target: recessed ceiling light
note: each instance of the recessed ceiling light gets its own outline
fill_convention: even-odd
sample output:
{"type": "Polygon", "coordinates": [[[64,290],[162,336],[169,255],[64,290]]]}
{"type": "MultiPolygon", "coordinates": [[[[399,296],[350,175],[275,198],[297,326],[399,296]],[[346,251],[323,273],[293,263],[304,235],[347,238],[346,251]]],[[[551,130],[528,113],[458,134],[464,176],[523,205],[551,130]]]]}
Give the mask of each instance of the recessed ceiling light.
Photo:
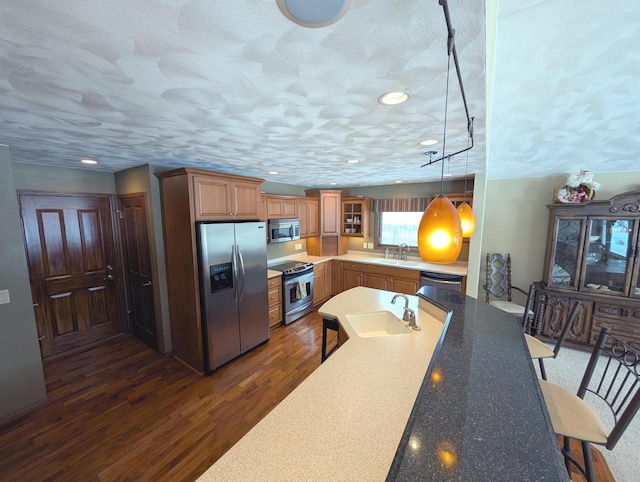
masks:
{"type": "Polygon", "coordinates": [[[431,139],[429,140],[424,140],[420,142],[420,145],[426,146],[438,144],[438,140],[435,140],[431,139]]]}
{"type": "Polygon", "coordinates": [[[93,165],[97,164],[98,162],[96,160],[88,159],[82,159],[80,162],[84,164],[93,165]]]}
{"type": "Polygon", "coordinates": [[[395,183],[403,183],[403,181],[401,180],[396,180],[395,183]]]}
{"type": "Polygon", "coordinates": [[[351,160],[347,160],[346,162],[351,164],[355,164],[360,162],[359,160],[355,159],[349,159],[351,160]]]}
{"type": "Polygon", "coordinates": [[[453,175],[450,173],[447,173],[443,174],[443,177],[450,177],[453,175]]]}
{"type": "Polygon", "coordinates": [[[268,174],[272,175],[276,175],[279,173],[276,171],[269,171],[268,174]]]}
{"type": "Polygon", "coordinates": [[[335,182],[331,182],[330,185],[337,185],[337,183],[335,182]]]}
{"type": "Polygon", "coordinates": [[[379,103],[386,105],[395,105],[400,104],[406,101],[409,97],[409,95],[403,92],[390,92],[383,95],[379,99],[379,103]]]}

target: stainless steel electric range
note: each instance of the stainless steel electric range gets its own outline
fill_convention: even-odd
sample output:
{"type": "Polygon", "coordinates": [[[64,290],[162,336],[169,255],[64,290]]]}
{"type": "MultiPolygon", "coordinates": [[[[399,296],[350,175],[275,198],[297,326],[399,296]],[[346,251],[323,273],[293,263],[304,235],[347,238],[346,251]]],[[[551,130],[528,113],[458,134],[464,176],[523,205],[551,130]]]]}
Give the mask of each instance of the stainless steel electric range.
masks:
{"type": "Polygon", "coordinates": [[[298,319],[313,310],[313,297],[314,285],[313,264],[293,261],[269,266],[269,269],[283,272],[284,321],[286,325],[298,319]]]}

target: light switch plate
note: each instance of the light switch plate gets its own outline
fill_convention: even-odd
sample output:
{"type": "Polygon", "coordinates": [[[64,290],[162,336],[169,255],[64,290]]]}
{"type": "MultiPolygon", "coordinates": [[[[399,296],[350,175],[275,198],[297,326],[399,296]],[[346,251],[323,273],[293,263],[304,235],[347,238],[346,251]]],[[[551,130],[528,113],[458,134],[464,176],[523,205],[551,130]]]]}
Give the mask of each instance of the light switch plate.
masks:
{"type": "Polygon", "coordinates": [[[365,242],[363,242],[363,249],[367,249],[367,243],[365,242]]]}
{"type": "Polygon", "coordinates": [[[0,290],[0,304],[6,304],[10,303],[10,299],[9,290],[0,290]]]}
{"type": "Polygon", "coordinates": [[[368,249],[374,249],[374,247],[373,243],[368,243],[368,249]]]}

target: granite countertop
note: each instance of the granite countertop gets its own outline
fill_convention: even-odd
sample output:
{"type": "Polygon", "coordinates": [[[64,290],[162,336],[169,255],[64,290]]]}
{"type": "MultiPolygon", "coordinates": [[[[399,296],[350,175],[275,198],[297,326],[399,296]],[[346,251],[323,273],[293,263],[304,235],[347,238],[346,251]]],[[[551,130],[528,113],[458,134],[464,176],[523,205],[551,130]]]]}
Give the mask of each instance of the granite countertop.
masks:
{"type": "Polygon", "coordinates": [[[395,260],[390,259],[388,260],[379,255],[351,251],[346,254],[338,256],[327,256],[323,257],[304,254],[295,255],[274,259],[268,261],[269,266],[287,261],[295,261],[315,263],[320,263],[332,260],[347,261],[406,269],[421,271],[429,271],[438,273],[453,274],[463,276],[467,276],[467,267],[468,263],[465,261],[459,261],[449,264],[436,264],[424,262],[419,258],[413,257],[409,257],[407,261],[395,260]]]}
{"type": "Polygon", "coordinates": [[[422,287],[418,296],[427,296],[454,310],[441,348],[430,367],[408,422],[387,480],[392,481],[419,480],[448,481],[481,480],[502,481],[525,480],[569,480],[542,396],[537,378],[519,324],[511,315],[473,298],[452,292],[422,287]]]}
{"type": "Polygon", "coordinates": [[[244,480],[429,480],[438,481],[461,480],[568,480],[535,373],[519,324],[511,315],[462,294],[422,287],[419,296],[408,296],[422,331],[408,334],[375,338],[360,338],[346,319],[345,314],[386,310],[401,316],[403,309],[390,303],[391,292],[358,287],[342,293],[326,302],[319,310],[322,315],[337,318],[350,338],[283,401],[209,469],[200,479],[205,481],[244,480]],[[442,311],[426,300],[425,295],[454,311],[448,325],[442,311]]]}
{"type": "Polygon", "coordinates": [[[276,278],[274,277],[282,276],[282,272],[280,271],[275,270],[267,269],[267,279],[276,278]]]}

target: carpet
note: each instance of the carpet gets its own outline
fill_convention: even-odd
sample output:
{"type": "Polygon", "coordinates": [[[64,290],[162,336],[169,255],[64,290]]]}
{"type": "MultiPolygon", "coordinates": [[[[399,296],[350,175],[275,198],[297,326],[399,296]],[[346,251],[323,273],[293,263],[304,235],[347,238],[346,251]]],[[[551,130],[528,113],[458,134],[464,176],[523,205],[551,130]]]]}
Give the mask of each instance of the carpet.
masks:
{"type": "MultiPolygon", "coordinates": [[[[640,463],[640,412],[631,423],[617,444],[611,452],[604,447],[595,445],[603,455],[611,471],[617,482],[635,482],[639,481],[640,463]]],[[[556,359],[550,359],[545,362],[548,380],[576,393],[581,381],[590,356],[590,352],[570,348],[565,346],[560,351],[556,359]]],[[[597,403],[589,398],[584,398],[600,417],[604,425],[608,429],[614,424],[608,408],[597,403]]],[[[539,373],[537,360],[533,363],[539,373]]]]}

